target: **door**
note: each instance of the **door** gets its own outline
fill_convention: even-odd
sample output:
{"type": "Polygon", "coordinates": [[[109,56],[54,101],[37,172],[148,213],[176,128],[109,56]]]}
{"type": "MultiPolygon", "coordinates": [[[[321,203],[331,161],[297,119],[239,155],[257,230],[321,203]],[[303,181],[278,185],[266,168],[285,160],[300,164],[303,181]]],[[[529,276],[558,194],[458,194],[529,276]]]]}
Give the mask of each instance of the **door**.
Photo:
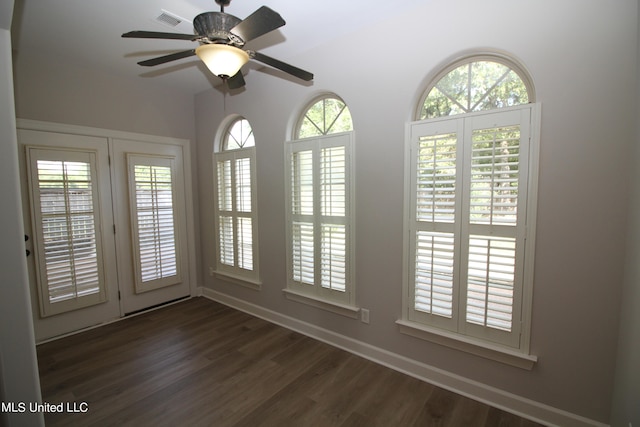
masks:
{"type": "Polygon", "coordinates": [[[112,320],[120,316],[117,275],[114,267],[116,262],[111,203],[111,188],[108,159],[108,138],[18,129],[18,140],[24,149],[20,150],[22,182],[28,184],[22,188],[28,267],[36,337],[38,341],[112,320]]]}
{"type": "Polygon", "coordinates": [[[23,210],[27,240],[28,262],[36,339],[40,341],[111,321],[132,313],[195,294],[195,273],[191,189],[185,177],[190,175],[189,141],[96,129],[28,121],[22,121],[18,130],[21,160],[23,210]]]}
{"type": "Polygon", "coordinates": [[[152,143],[132,140],[114,139],[112,146],[112,168],[114,199],[114,212],[116,223],[116,237],[119,283],[122,314],[127,314],[191,295],[187,238],[187,220],[184,153],[181,145],[152,143]]]}

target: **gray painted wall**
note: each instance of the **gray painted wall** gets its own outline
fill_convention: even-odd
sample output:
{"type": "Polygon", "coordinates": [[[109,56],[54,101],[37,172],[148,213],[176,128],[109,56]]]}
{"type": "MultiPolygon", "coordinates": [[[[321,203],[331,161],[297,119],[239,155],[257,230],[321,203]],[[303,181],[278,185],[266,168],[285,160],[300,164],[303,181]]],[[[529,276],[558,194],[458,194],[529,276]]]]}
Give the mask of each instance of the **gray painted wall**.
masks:
{"type": "MultiPolygon", "coordinates": [[[[598,1],[480,2],[458,0],[451,2],[427,2],[401,17],[316,48],[296,60],[296,64],[316,74],[312,87],[289,82],[260,71],[248,73],[246,92],[226,97],[226,111],[221,111],[222,95],[216,90],[200,94],[196,99],[200,217],[210,217],[213,207],[212,168],[211,155],[220,122],[229,114],[240,113],[250,121],[256,135],[262,291],[254,292],[205,275],[205,286],[232,296],[517,395],[599,421],[609,421],[616,355],[618,319],[623,278],[631,153],[636,142],[635,111],[636,64],[637,0],[602,2],[598,1]],[[540,360],[531,372],[504,365],[399,334],[394,323],[401,315],[403,168],[404,123],[412,119],[416,103],[433,74],[459,54],[488,50],[506,52],[527,66],[535,84],[537,98],[542,104],[542,123],[537,240],[531,350],[540,360]],[[371,321],[369,325],[287,300],[281,291],[285,284],[285,226],[283,141],[289,138],[292,121],[304,104],[320,91],[333,91],[345,100],[352,113],[356,135],[356,266],[358,306],[370,309],[371,321]]],[[[203,248],[202,267],[215,266],[213,220],[201,222],[203,248]]]]}
{"type": "MultiPolygon", "coordinates": [[[[636,88],[636,119],[637,125],[636,138],[636,146],[632,154],[633,163],[635,167],[635,172],[632,178],[631,208],[629,217],[628,250],[626,257],[626,274],[623,289],[623,295],[620,320],[620,331],[615,386],[611,422],[612,426],[640,425],[640,311],[638,307],[640,300],[640,247],[640,119],[640,54],[640,32],[638,32],[638,51],[636,71],[637,75],[636,88]]],[[[637,15],[640,22],[640,8],[637,15]]]]}
{"type": "MultiPolygon", "coordinates": [[[[291,62],[316,73],[315,82],[309,86],[280,79],[275,71],[250,71],[245,92],[225,97],[217,88],[193,97],[154,87],[147,79],[125,79],[74,64],[17,56],[15,71],[17,116],[23,118],[178,137],[194,140],[194,189],[199,216],[196,233],[200,238],[200,282],[206,287],[505,391],[602,422],[608,422],[612,406],[621,295],[633,297],[631,278],[623,288],[631,171],[638,138],[636,101],[638,0],[607,2],[596,0],[487,1],[457,0],[425,3],[398,18],[313,49],[291,62]],[[487,50],[506,52],[526,66],[535,84],[537,98],[542,104],[542,123],[538,219],[531,349],[540,359],[532,371],[521,370],[399,334],[394,323],[401,311],[404,128],[431,76],[460,54],[487,50]],[[356,248],[357,304],[371,311],[370,325],[286,300],[281,291],[285,284],[284,160],[282,142],[289,137],[293,119],[306,102],[321,91],[332,91],[344,99],[352,112],[356,133],[356,248]],[[237,112],[250,120],[256,134],[262,290],[258,292],[232,285],[209,276],[208,267],[215,265],[213,218],[212,155],[215,135],[222,119],[237,112]],[[45,66],[49,71],[46,81],[37,71],[45,66]]],[[[627,373],[637,376],[637,367],[622,367],[620,379],[627,373]]],[[[8,253],[23,242],[1,242],[8,253]]],[[[623,339],[637,334],[637,325],[623,334],[623,339]]],[[[14,188],[3,189],[3,194],[15,197],[14,188]]],[[[623,342],[622,351],[638,349],[623,342]]],[[[624,394],[630,384],[617,387],[624,394]]]]}

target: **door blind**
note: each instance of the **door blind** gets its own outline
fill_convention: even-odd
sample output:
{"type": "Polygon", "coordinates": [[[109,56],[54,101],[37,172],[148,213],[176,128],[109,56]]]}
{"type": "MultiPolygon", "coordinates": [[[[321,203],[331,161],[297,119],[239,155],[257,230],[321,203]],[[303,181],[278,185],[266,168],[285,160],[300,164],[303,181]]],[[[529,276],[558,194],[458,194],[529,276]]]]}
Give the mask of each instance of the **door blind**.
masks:
{"type": "Polygon", "coordinates": [[[130,175],[131,198],[134,241],[137,272],[136,289],[140,292],[180,282],[175,221],[173,159],[149,156],[128,155],[130,175]]]}
{"type": "Polygon", "coordinates": [[[37,160],[38,193],[40,201],[46,279],[50,304],[100,292],[96,233],[94,199],[91,166],[89,162],[37,160]]]}

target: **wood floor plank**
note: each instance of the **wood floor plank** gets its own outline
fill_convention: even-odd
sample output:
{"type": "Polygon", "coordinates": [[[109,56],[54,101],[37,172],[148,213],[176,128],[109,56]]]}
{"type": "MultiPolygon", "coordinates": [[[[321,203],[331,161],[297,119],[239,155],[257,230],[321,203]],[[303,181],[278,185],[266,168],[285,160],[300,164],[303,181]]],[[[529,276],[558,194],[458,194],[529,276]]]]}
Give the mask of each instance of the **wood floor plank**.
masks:
{"type": "Polygon", "coordinates": [[[291,426],[318,427],[393,426],[503,426],[534,427],[538,424],[463,397],[392,370],[360,357],[260,319],[203,298],[195,298],[81,333],[39,345],[37,349],[43,399],[51,404],[87,402],[89,411],[85,413],[45,413],[46,426],[211,426],[220,427],[291,426]]]}

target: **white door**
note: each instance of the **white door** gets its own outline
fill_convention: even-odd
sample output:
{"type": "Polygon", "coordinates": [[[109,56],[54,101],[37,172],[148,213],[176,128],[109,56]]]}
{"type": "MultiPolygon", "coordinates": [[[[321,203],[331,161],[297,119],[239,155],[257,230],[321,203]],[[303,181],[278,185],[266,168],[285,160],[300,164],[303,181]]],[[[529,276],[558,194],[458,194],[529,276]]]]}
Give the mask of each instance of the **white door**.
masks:
{"type": "Polygon", "coordinates": [[[34,128],[18,130],[23,179],[22,191],[26,241],[36,337],[40,341],[117,319],[128,314],[195,294],[193,282],[195,274],[192,222],[192,211],[189,207],[191,190],[184,176],[190,174],[188,141],[132,134],[132,139],[126,139],[130,134],[88,128],[27,122],[34,128]]]}
{"type": "Polygon", "coordinates": [[[191,295],[187,238],[187,220],[184,153],[181,145],[152,143],[131,140],[115,139],[112,146],[112,168],[118,268],[121,308],[123,314],[128,314],[160,304],[191,295]]]}
{"type": "Polygon", "coordinates": [[[117,275],[114,267],[116,262],[108,155],[108,138],[18,129],[18,140],[24,149],[20,150],[24,186],[22,190],[26,245],[30,254],[27,258],[36,337],[39,341],[115,319],[120,316],[117,275]]]}

